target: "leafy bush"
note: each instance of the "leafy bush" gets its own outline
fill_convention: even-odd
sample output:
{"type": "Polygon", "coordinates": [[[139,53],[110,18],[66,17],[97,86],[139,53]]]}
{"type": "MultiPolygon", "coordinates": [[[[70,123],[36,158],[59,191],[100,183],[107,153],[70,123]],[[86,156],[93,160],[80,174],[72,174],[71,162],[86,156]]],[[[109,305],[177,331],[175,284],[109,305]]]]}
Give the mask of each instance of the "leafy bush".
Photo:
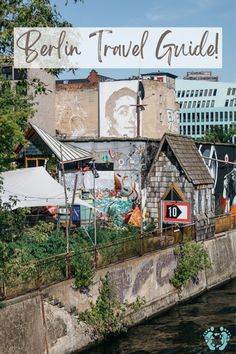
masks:
{"type": "Polygon", "coordinates": [[[91,303],[91,308],[82,313],[79,317],[79,321],[82,321],[86,323],[94,329],[94,338],[104,338],[116,334],[127,332],[127,327],[132,324],[131,317],[132,316],[128,316],[130,309],[134,311],[138,311],[145,302],[144,298],[138,297],[135,303],[130,306],[127,301],[121,303],[115,294],[109,274],[108,272],[103,279],[100,280],[102,284],[99,291],[99,295],[97,299],[95,304],[91,303]]]}
{"type": "Polygon", "coordinates": [[[88,291],[91,284],[93,280],[95,269],[93,262],[93,258],[91,254],[89,253],[77,251],[75,256],[73,258],[73,265],[75,278],[74,283],[74,287],[80,290],[81,292],[88,291]]]}
{"type": "Polygon", "coordinates": [[[171,284],[177,289],[181,289],[181,287],[186,286],[187,282],[191,279],[196,282],[198,281],[198,273],[206,268],[210,266],[209,256],[207,251],[203,247],[201,244],[193,242],[188,241],[179,247],[175,248],[174,253],[177,258],[177,266],[175,270],[174,275],[170,280],[171,284]]]}

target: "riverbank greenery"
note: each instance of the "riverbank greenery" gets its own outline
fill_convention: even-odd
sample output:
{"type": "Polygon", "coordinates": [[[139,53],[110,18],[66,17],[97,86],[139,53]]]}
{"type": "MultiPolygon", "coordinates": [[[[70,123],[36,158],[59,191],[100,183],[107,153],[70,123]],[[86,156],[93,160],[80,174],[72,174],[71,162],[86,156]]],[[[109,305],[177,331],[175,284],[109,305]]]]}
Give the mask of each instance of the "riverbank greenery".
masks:
{"type": "Polygon", "coordinates": [[[93,335],[94,339],[103,339],[112,335],[118,334],[122,333],[127,332],[128,327],[132,324],[131,316],[132,312],[137,312],[145,303],[145,299],[138,297],[135,302],[130,306],[126,300],[123,304],[116,295],[109,273],[108,272],[102,280],[101,278],[101,286],[99,291],[99,295],[95,303],[91,303],[89,309],[82,313],[79,317],[79,322],[83,321],[93,329],[93,335]]]}
{"type": "Polygon", "coordinates": [[[188,241],[179,247],[175,247],[174,253],[177,258],[177,266],[174,272],[173,276],[170,280],[170,282],[175,288],[180,289],[185,286],[186,286],[189,280],[193,280],[194,282],[198,282],[198,275],[200,271],[210,266],[210,262],[208,252],[204,248],[202,244],[188,241]]]}

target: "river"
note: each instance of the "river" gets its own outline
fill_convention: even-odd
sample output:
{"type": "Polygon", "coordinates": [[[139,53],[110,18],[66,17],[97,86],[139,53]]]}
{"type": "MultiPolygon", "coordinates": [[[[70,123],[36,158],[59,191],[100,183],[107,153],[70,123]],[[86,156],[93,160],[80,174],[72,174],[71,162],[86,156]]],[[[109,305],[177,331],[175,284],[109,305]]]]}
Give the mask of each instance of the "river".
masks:
{"type": "Polygon", "coordinates": [[[83,352],[83,354],[187,354],[236,353],[236,279],[224,285],[209,291],[191,301],[176,306],[163,314],[130,329],[127,334],[109,340],[95,347],[83,352]],[[220,333],[220,326],[229,331],[231,335],[230,340],[223,351],[220,345],[219,336],[214,340],[212,349],[209,349],[203,337],[204,331],[213,326],[214,326],[214,333],[220,333]]]}

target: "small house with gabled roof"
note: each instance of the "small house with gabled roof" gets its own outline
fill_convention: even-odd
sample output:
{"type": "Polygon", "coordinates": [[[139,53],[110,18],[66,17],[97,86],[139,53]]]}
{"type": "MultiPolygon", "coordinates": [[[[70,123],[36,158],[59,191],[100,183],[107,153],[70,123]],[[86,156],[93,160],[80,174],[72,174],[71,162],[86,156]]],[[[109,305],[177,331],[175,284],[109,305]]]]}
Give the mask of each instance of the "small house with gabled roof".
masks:
{"type": "Polygon", "coordinates": [[[214,223],[209,220],[214,215],[215,205],[215,200],[213,192],[213,180],[196,146],[194,141],[190,138],[184,136],[169,134],[165,134],[162,139],[157,153],[147,176],[146,183],[146,201],[147,217],[149,221],[153,220],[158,223],[159,229],[161,221],[161,200],[176,201],[189,201],[191,204],[191,220],[196,223],[196,228],[198,229],[197,236],[198,239],[203,239],[210,235],[214,232],[214,223]]]}

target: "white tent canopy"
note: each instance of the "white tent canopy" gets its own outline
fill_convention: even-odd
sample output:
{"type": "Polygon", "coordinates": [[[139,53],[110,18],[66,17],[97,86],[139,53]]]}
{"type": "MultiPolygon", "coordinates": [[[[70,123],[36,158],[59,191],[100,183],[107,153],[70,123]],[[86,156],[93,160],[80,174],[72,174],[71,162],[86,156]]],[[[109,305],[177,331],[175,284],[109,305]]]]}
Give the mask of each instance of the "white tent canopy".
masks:
{"type": "MultiPolygon", "coordinates": [[[[18,200],[15,205],[13,205],[12,209],[16,209],[22,207],[55,206],[65,206],[65,199],[64,188],[48,174],[44,167],[35,167],[33,168],[26,168],[0,173],[3,180],[3,185],[0,189],[0,197],[3,203],[9,203],[12,197],[18,200]]],[[[74,205],[82,205],[89,208],[93,208],[90,204],[76,197],[75,196],[74,205]]],[[[72,193],[67,192],[68,199],[66,203],[71,204],[72,198],[72,193]]]]}

